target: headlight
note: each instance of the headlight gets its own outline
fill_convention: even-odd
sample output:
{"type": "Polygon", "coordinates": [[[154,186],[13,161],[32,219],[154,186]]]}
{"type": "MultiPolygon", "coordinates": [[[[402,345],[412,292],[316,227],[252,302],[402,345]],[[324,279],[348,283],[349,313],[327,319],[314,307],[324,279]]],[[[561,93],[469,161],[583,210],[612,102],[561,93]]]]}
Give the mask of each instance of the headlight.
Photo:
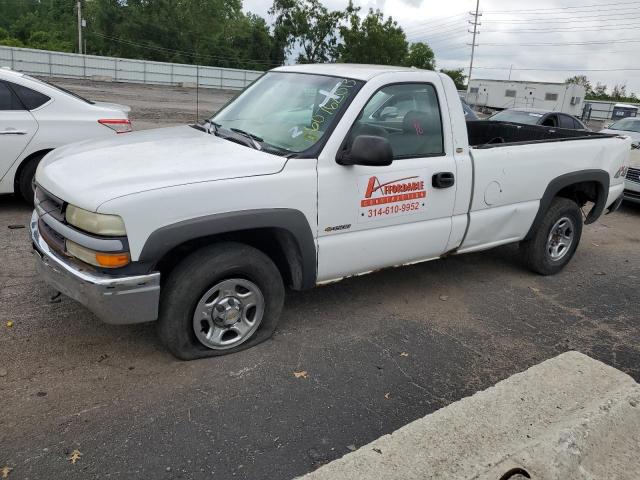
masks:
{"type": "Polygon", "coordinates": [[[93,213],[72,205],[67,205],[65,217],[68,223],[84,231],[98,235],[109,236],[126,236],[125,226],[122,218],[116,215],[112,215],[93,213]]]}
{"type": "Polygon", "coordinates": [[[96,266],[106,268],[117,268],[125,266],[130,263],[130,257],[127,252],[117,253],[106,253],[93,251],[66,239],[66,247],[67,253],[84,262],[96,266]]]}

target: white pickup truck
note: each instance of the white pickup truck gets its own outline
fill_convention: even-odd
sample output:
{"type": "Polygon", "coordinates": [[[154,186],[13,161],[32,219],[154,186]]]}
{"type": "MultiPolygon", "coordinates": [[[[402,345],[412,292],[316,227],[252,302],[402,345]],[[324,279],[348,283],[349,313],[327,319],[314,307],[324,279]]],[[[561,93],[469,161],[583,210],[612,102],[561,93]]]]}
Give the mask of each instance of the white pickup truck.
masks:
{"type": "Polygon", "coordinates": [[[105,322],[123,324],[158,320],[160,340],[179,358],[187,359],[226,354],[247,348],[271,337],[283,308],[285,285],[298,290],[378,270],[519,242],[526,265],[542,275],[557,273],[569,262],[579,243],[583,224],[582,207],[588,207],[584,223],[594,223],[606,210],[613,211],[621,204],[631,140],[620,136],[499,122],[466,122],[455,85],[446,75],[417,69],[341,64],[280,67],[265,74],[208,121],[200,124],[140,132],[111,140],[80,143],[55,150],[44,158],[37,170],[36,206],[30,226],[40,275],[56,289],[84,304],[105,322]]]}

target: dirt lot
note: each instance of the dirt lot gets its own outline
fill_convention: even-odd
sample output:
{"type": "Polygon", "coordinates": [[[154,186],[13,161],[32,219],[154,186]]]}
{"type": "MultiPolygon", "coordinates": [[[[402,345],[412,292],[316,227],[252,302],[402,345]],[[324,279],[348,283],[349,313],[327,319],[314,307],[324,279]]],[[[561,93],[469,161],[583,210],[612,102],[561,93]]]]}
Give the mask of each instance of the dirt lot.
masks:
{"type": "MultiPolygon", "coordinates": [[[[281,324],[272,340],[241,354],[193,362],[178,362],[158,345],[153,324],[117,327],[103,324],[85,309],[67,298],[51,301],[52,292],[36,278],[27,230],[8,227],[28,224],[30,210],[15,198],[0,198],[0,467],[13,467],[9,479],[72,478],[204,478],[287,479],[313,469],[407,423],[563,351],[578,350],[622,370],[640,381],[640,314],[637,307],[640,288],[640,208],[629,206],[585,228],[582,243],[572,263],[557,277],[540,277],[527,272],[518,262],[515,246],[382,272],[305,292],[290,292],[281,324]],[[68,459],[76,448],[82,455],[74,465],[68,459]],[[293,373],[307,370],[307,378],[296,378],[293,373]]],[[[194,113],[186,106],[191,91],[110,84],[78,85],[73,88],[94,98],[132,104],[133,118],[143,125],[181,123],[194,113]]],[[[208,102],[212,111],[229,95],[210,92],[208,102]]]]}

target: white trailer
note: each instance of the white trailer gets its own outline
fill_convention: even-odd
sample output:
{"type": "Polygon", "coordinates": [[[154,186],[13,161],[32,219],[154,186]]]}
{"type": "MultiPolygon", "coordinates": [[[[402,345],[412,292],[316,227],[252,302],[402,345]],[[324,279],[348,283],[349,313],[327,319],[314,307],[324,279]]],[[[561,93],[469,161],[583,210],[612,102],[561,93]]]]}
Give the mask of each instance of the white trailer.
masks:
{"type": "Polygon", "coordinates": [[[572,115],[580,115],[582,112],[586,90],[583,86],[565,83],[531,82],[523,81],[471,79],[469,91],[466,96],[467,102],[472,105],[500,110],[510,108],[532,108],[563,112],[572,115]]]}

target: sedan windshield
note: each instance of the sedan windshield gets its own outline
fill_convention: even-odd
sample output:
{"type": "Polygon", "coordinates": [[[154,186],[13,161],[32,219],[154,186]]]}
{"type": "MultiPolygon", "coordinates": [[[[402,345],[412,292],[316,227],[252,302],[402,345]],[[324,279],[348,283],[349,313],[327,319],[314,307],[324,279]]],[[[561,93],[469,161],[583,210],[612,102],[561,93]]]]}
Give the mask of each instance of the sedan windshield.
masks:
{"type": "Polygon", "coordinates": [[[337,77],[299,73],[269,72],[259,79],[237,98],[211,119],[222,130],[238,132],[263,142],[267,145],[292,153],[302,152],[312,147],[321,140],[326,133],[331,130],[362,84],[355,80],[337,77]]]}
{"type": "Polygon", "coordinates": [[[536,125],[540,121],[543,116],[542,113],[522,111],[512,110],[503,110],[490,117],[488,120],[495,121],[499,121],[516,123],[536,125]]]}
{"type": "Polygon", "coordinates": [[[640,133],[640,119],[630,118],[625,118],[611,125],[608,129],[622,131],[636,132],[640,133]]]}

